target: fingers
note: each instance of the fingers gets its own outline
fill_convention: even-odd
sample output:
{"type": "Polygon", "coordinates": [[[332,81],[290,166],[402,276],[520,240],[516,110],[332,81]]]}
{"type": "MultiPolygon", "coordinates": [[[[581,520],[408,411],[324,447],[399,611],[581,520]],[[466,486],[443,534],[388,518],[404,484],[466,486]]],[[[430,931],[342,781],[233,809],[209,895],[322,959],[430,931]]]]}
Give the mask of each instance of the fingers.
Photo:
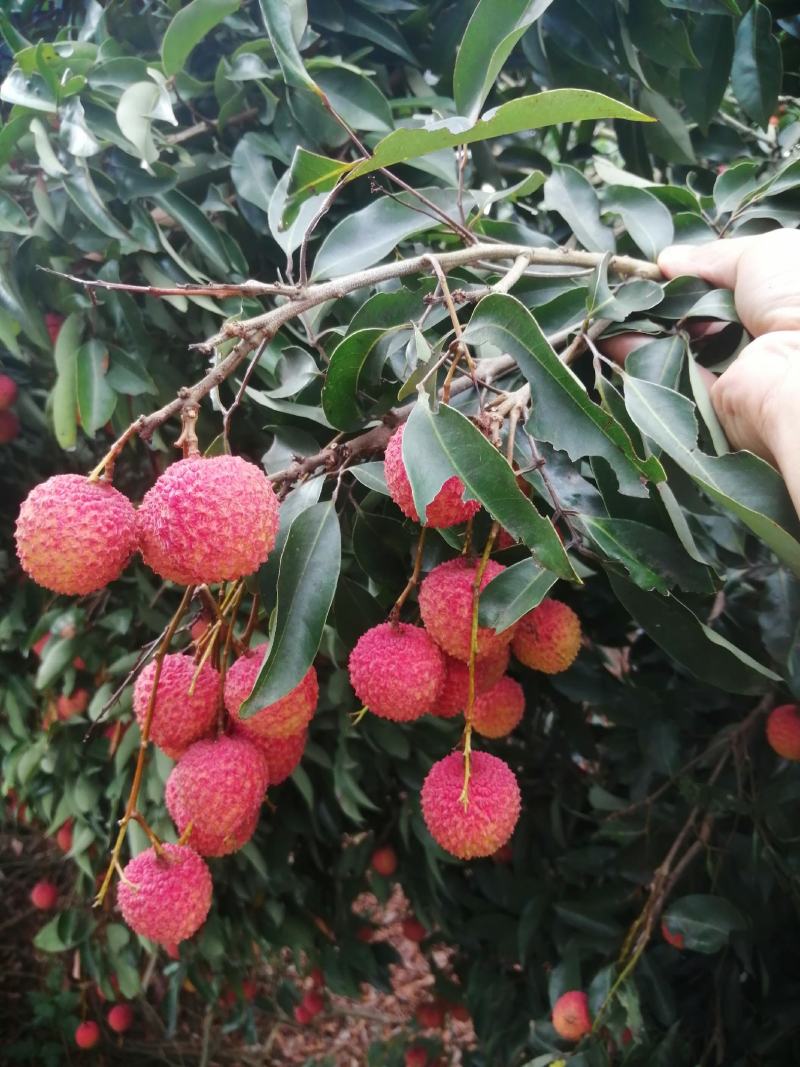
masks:
{"type": "Polygon", "coordinates": [[[683,275],[699,276],[716,287],[735,289],[737,270],[741,256],[757,238],[745,237],[710,242],[703,245],[673,245],[664,249],[658,256],[658,265],[666,277],[671,278],[683,275]]]}

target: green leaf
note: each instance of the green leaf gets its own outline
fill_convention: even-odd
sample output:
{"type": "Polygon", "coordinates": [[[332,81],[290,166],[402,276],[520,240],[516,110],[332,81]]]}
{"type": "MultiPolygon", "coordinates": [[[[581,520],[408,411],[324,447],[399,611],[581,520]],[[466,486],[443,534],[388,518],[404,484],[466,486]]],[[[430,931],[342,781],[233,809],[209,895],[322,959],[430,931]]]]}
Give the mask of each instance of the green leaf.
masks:
{"type": "Polygon", "coordinates": [[[707,456],[697,448],[697,427],[694,404],[684,396],[670,389],[624,375],[626,407],[630,416],[642,432],[654,441],[718,503],[735,514],[744,524],[771,547],[781,560],[800,574],[800,525],[782,478],[772,466],[751,453],[743,452],[716,457],[707,456]]]}
{"type": "Polygon", "coordinates": [[[708,569],[690,558],[677,540],[660,530],[640,522],[627,519],[587,515],[578,517],[579,523],[596,547],[609,558],[621,563],[625,567],[633,581],[642,589],[668,593],[670,588],[677,585],[684,590],[708,594],[714,589],[708,569]]]}
{"type": "Polygon", "coordinates": [[[0,100],[35,110],[55,113],[57,109],[56,100],[45,80],[40,75],[32,75],[28,77],[17,67],[13,67],[0,86],[0,100]]]}
{"type": "Polygon", "coordinates": [[[354,430],[363,424],[364,416],[358,402],[359,379],[366,363],[387,331],[379,328],[366,328],[351,333],[339,343],[332,353],[321,398],[323,410],[331,425],[341,430],[354,430]]]}
{"type": "Polygon", "coordinates": [[[235,264],[231,263],[225,242],[221,238],[220,233],[194,202],[181,192],[175,190],[154,196],[154,201],[183,226],[191,239],[220,275],[224,276],[237,269],[235,264]]]}
{"type": "Polygon", "coordinates": [[[721,104],[728,84],[734,52],[734,23],[729,17],[708,16],[697,20],[692,36],[692,45],[696,53],[703,58],[702,69],[683,68],[680,72],[680,84],[685,104],[690,115],[705,133],[721,104]]]}
{"type": "Polygon", "coordinates": [[[616,322],[623,322],[634,313],[649,309],[660,303],[663,297],[663,288],[657,282],[645,279],[634,279],[617,286],[613,293],[608,281],[608,268],[610,260],[610,253],[606,253],[594,272],[588,287],[586,297],[586,316],[591,317],[604,317],[616,322]]]}
{"type": "Polygon", "coordinates": [[[161,55],[164,72],[168,77],[176,74],[183,69],[190,53],[210,31],[228,16],[239,9],[241,0],[193,0],[176,14],[167,27],[162,40],[161,55]]]}
{"type": "Polygon", "coordinates": [[[388,496],[389,494],[385,478],[383,461],[372,461],[358,464],[347,469],[362,484],[371,490],[388,496]]]}
{"type": "Polygon", "coordinates": [[[52,147],[46,130],[40,119],[35,118],[30,121],[30,130],[34,138],[34,142],[41,166],[48,176],[58,178],[67,173],[67,170],[58,159],[52,147]]]}
{"type": "Polygon", "coordinates": [[[264,23],[282,72],[285,83],[296,88],[307,89],[321,96],[321,92],[305,68],[295,40],[291,6],[284,0],[258,0],[264,23]]]}
{"type": "Polygon", "coordinates": [[[768,681],[780,681],[780,677],[706,625],[687,607],[673,597],[665,597],[653,592],[646,592],[617,574],[609,572],[608,576],[613,591],[624,607],[660,648],[702,681],[726,692],[739,693],[760,693],[766,689],[768,681]]]}
{"type": "Polygon", "coordinates": [[[685,22],[673,16],[659,0],[637,0],[630,7],[627,20],[631,39],[638,49],[657,63],[676,68],[686,66],[697,68],[701,65],[691,46],[685,22]]]}
{"type": "Polygon", "coordinates": [[[238,142],[232,154],[231,167],[231,178],[239,196],[266,212],[270,210],[270,204],[277,182],[272,162],[266,149],[268,145],[265,138],[256,133],[248,133],[238,142]]]}
{"type": "Polygon", "coordinates": [[[625,369],[627,373],[638,378],[676,389],[678,385],[686,353],[686,343],[680,333],[672,336],[649,341],[633,350],[625,361],[625,369]]]}
{"type": "Polygon", "coordinates": [[[48,641],[36,673],[35,684],[38,690],[46,689],[60,676],[77,653],[79,643],[75,637],[57,639],[48,641]]]}
{"type": "Polygon", "coordinates": [[[468,419],[453,408],[443,404],[434,413],[423,391],[411,413],[403,436],[402,451],[418,514],[424,517],[427,508],[448,478],[457,475],[465,485],[464,500],[475,499],[517,539],[523,541],[535,554],[541,564],[560,577],[575,580],[576,576],[559,538],[550,521],[541,515],[519,487],[514,472],[506,459],[468,419]]]}
{"type": "Polygon", "coordinates": [[[366,75],[341,67],[331,67],[315,71],[315,81],[337,113],[355,130],[382,134],[394,128],[391,108],[386,98],[377,86],[366,75]]]}
{"type": "Polygon", "coordinates": [[[350,168],[350,164],[311,152],[301,147],[297,147],[290,167],[286,198],[281,222],[285,226],[290,226],[297,216],[301,204],[310,196],[329,191],[350,168]]]}
{"type": "Polygon", "coordinates": [[[489,582],[481,592],[479,603],[479,624],[483,627],[490,627],[499,633],[507,629],[541,602],[557,579],[556,574],[542,568],[532,559],[527,559],[508,567],[489,582]]]}
{"type": "Polygon", "coordinates": [[[647,493],[641,482],[642,477],[658,482],[665,476],[656,459],[639,459],[626,432],[608,413],[590,399],[585,388],[570,369],[559,359],[529,311],[513,297],[503,294],[490,294],[479,303],[465,331],[464,340],[471,344],[491,344],[514,358],[531,386],[532,394],[536,399],[528,427],[535,438],[547,441],[576,460],[584,456],[602,456],[616,472],[622,493],[641,496],[647,493]]]}
{"type": "Polygon", "coordinates": [[[275,545],[268,559],[258,572],[259,587],[263,601],[268,604],[274,604],[278,581],[281,554],[293,522],[302,512],[318,503],[324,483],[324,476],[317,476],[297,485],[281,504],[279,516],[279,527],[275,545]]]}
{"type": "Polygon", "coordinates": [[[602,118],[617,118],[638,121],[650,121],[647,115],[600,93],[577,89],[558,89],[513,100],[487,112],[475,122],[460,118],[449,118],[435,121],[425,128],[396,130],[378,143],[369,158],[358,164],[349,172],[348,181],[372,172],[377,169],[422,156],[441,148],[451,148],[461,144],[470,144],[492,138],[560,123],[602,118]]]}
{"type": "Polygon", "coordinates": [[[488,208],[493,204],[507,200],[513,202],[533,194],[545,183],[546,177],[543,171],[533,170],[515,184],[501,188],[490,194],[481,204],[481,213],[486,214],[488,208]]]}
{"type": "Polygon", "coordinates": [[[30,233],[30,224],[24,211],[18,203],[5,193],[0,192],[0,232],[13,233],[19,235],[26,235],[30,233]]]}
{"type": "Polygon", "coordinates": [[[53,420],[55,436],[61,448],[71,450],[75,448],[77,439],[77,426],[76,415],[78,406],[77,391],[77,357],[84,318],[77,313],[73,313],[64,321],[58,334],[54,350],[54,358],[57,374],[53,392],[53,420]]]}
{"type": "Polygon", "coordinates": [[[159,151],[153,138],[152,123],[155,118],[177,125],[167,91],[161,86],[152,81],[143,81],[130,86],[123,92],[116,109],[116,119],[121,132],[131,143],[146,169],[150,171],[151,165],[159,159],[159,151]]]}
{"type": "Polygon", "coordinates": [[[782,82],[782,53],[779,43],[772,33],[772,18],[769,8],[759,0],[755,1],[741,21],[737,31],[731,77],[732,88],[737,100],[746,114],[763,128],[767,127],[769,119],[775,110],[782,82]]]}
{"type": "Polygon", "coordinates": [[[262,666],[252,692],[242,706],[240,716],[247,719],[260,708],[275,702],[299,684],[316,656],[338,579],[341,557],[341,541],[338,517],[331,501],[313,505],[297,516],[291,526],[281,554],[277,588],[277,601],[270,633],[270,650],[262,666]]]}
{"type": "Polygon", "coordinates": [[[588,250],[615,251],[615,240],[612,230],[601,223],[599,202],[593,187],[580,171],[568,164],[553,164],[552,171],[544,186],[544,207],[561,215],[570,227],[578,241],[588,250]]]}
{"type": "Polygon", "coordinates": [[[670,212],[651,192],[629,186],[616,185],[608,188],[604,197],[603,208],[617,213],[621,216],[626,229],[647,259],[654,261],[661,250],[673,242],[674,236],[674,229],[670,212]]]}
{"type": "Polygon", "coordinates": [[[63,184],[70,198],[96,228],[103,234],[128,246],[132,243],[130,236],[110,213],[95,186],[87,167],[77,166],[72,172],[64,177],[63,184]]]}
{"type": "Polygon", "coordinates": [[[40,951],[54,953],[62,952],[69,948],[69,943],[65,943],[60,934],[58,929],[61,916],[59,913],[36,933],[33,939],[34,946],[40,951]]]}
{"type": "Polygon", "coordinates": [[[658,125],[647,128],[645,135],[649,148],[656,154],[673,163],[696,163],[696,158],[688,127],[680,113],[671,103],[662,96],[649,90],[643,90],[641,94],[641,104],[656,118],[658,125]]]}
{"type": "Polygon", "coordinates": [[[523,34],[550,5],[553,0],[507,0],[499,5],[496,0],[480,0],[471,17],[458,48],[453,76],[453,88],[456,111],[474,121],[478,116],[489,93],[509,55],[523,34]]]}
{"type": "Polygon", "coordinates": [[[112,417],[116,404],[116,394],[107,382],[106,377],[109,365],[109,353],[106,345],[97,339],[92,339],[81,345],[77,352],[76,360],[77,382],[77,397],[82,427],[88,436],[92,436],[112,417]]]}
{"type": "Polygon", "coordinates": [[[731,932],[746,929],[747,923],[741,912],[727,900],[718,896],[697,894],[683,897],[672,902],[664,913],[664,920],[671,933],[683,935],[686,949],[708,954],[715,953],[727,945],[731,932]]]}

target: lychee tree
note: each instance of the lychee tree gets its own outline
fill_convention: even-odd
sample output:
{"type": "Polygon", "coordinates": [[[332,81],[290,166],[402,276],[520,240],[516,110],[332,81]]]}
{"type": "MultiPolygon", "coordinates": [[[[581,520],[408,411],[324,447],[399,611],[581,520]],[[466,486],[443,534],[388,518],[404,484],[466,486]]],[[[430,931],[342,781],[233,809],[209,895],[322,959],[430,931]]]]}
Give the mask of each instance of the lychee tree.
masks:
{"type": "MultiPolygon", "coordinates": [[[[357,998],[364,981],[387,989],[394,950],[372,940],[353,902],[367,888],[383,901],[396,881],[409,899],[408,939],[454,952],[406,1037],[374,1045],[369,1063],[436,1062],[437,1041],[413,1036],[466,1009],[478,1035],[461,1060],[476,1065],[786,1063],[798,1058],[800,850],[797,840],[799,523],[777,470],[753,454],[729,450],[697,366],[721,369],[746,340],[729,293],[688,277],[665,282],[654,260],[664,246],[797,225],[797,16],[780,6],[724,0],[486,0],[464,4],[425,0],[210,0],[39,6],[18,0],[0,14],[5,50],[0,137],[0,438],[3,455],[2,779],[10,819],[24,810],[66,853],[59,879],[33,885],[35,908],[59,910],[34,939],[41,953],[71,953],[70,977],[82,991],[65,1016],[66,1034],[87,1049],[102,1040],[90,997],[146,997],[156,969],[170,989],[163,1007],[168,1034],[177,1030],[186,984],[208,1004],[205,1052],[254,1038],[261,1020],[312,1026],[330,992],[357,998]],[[219,999],[287,951],[309,988],[279,984],[226,1018],[219,999]],[[643,338],[622,367],[610,358],[613,337],[634,331],[643,338]]],[[[134,1016],[112,1007],[104,1036],[126,1032],[134,1016]]],[[[35,1039],[28,1032],[11,1052],[23,1062],[35,1039]]]]}

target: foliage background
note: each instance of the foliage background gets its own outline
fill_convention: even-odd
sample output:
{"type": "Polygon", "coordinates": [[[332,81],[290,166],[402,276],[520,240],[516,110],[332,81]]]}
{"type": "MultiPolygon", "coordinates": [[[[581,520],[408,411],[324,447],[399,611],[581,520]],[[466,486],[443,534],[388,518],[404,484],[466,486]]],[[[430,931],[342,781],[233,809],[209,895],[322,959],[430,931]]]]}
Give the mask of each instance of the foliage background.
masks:
{"type": "MultiPolygon", "coordinates": [[[[655,432],[652,411],[673,423],[697,400],[703,452],[724,448],[688,361],[687,319],[715,316],[728,325],[697,349],[704,364],[721,367],[742,341],[729,298],[695,282],[610,291],[604,270],[525,278],[514,291],[548,335],[602,316],[610,334],[625,320],[661,339],[641,359],[626,392],[586,355],[575,370],[642,449],[663,457],[669,489],[626,497],[590,447],[577,463],[540,441],[560,502],[576,510],[574,560],[585,584],[557,590],[580,612],[589,641],[575,668],[551,682],[522,672],[529,705],[524,725],[494,748],[515,766],[526,801],[510,864],[451,862],[429,842],[416,796],[428,767],[458,740],[457,725],[430,719],[402,729],[370,717],[352,729],[345,657],[361,631],[384,616],[407,577],[417,533],[380,490],[380,469],[342,480],[342,572],[319,656],[323,692],[307,756],[246,849],[214,865],[215,907],[203,931],[174,962],[158,958],[170,991],[163,1007],[168,1030],[177,1026],[186,976],[209,1002],[253,967],[253,946],[268,956],[284,946],[322,963],[330,988],[357,997],[362,980],[385,986],[391,950],[359,941],[350,903],[368,882],[381,897],[389,886],[365,870],[375,842],[391,842],[401,856],[398,877],[420,918],[456,949],[456,971],[480,1041],[467,1063],[506,1064],[774,1064],[800,1061],[797,776],[767,749],[758,726],[725,740],[765,693],[777,703],[797,693],[798,526],[768,473],[734,463],[724,493],[712,500],[692,461],[693,439],[672,450],[655,432]],[[595,1010],[607,993],[625,933],[646,901],[650,880],[693,811],[688,842],[703,841],[666,902],[691,951],[676,952],[655,935],[606,1017],[614,1043],[628,1026],[634,1039],[619,1052],[600,1034],[573,1052],[561,1050],[548,1023],[551,1002],[565,989],[587,987],[595,1010]],[[738,516],[756,491],[770,530],[777,558],[738,516]],[[646,416],[629,401],[633,393],[656,396],[646,416]]],[[[77,948],[82,979],[136,997],[149,952],[116,921],[88,906],[128,784],[137,731],[87,729],[174,608],[177,595],[136,566],[105,594],[76,604],[51,599],[18,575],[11,536],[19,502],[34,484],[56,471],[90,469],[121,429],[203,375],[205,357],[189,348],[230,316],[258,314],[259,302],[87,292],[38,268],[151,285],[282,276],[324,194],[303,192],[304,156],[295,163],[297,222],[282,219],[296,145],[335,161],[357,158],[347,136],[304,82],[310,77],[369,148],[394,128],[459,113],[453,99],[453,60],[475,5],[428,0],[324,0],[303,4],[211,2],[16,3],[2,4],[4,124],[0,130],[0,334],[3,370],[19,382],[22,435],[1,450],[3,610],[0,626],[3,780],[48,834],[74,817],[74,839],[61,876],[70,904],[36,934],[35,947],[56,961],[77,948]],[[276,55],[265,28],[279,8],[290,13],[304,64],[276,55]],[[55,700],[79,687],[91,690],[86,715],[54,722],[55,700]],[[54,347],[44,323],[46,312],[66,317],[54,347]],[[207,24],[177,21],[180,9],[214,13],[207,24]],[[41,660],[30,650],[44,633],[55,634],[41,660]]],[[[496,27],[524,29],[487,93],[486,108],[557,86],[595,89],[654,115],[660,122],[571,121],[473,145],[465,171],[465,200],[503,190],[486,214],[469,216],[486,238],[621,251],[649,259],[671,239],[699,241],[798,223],[798,18],[789,3],[689,0],[506,2],[495,11],[496,27]]],[[[406,324],[421,314],[433,280],[412,277],[376,307],[365,290],[332,302],[285,329],[268,348],[232,421],[230,446],[275,472],[328,442],[335,426],[354,431],[392,406],[417,357],[441,347],[447,323],[434,311],[419,346],[406,324]],[[336,410],[320,393],[332,353],[342,338],[370,322],[381,329],[380,358],[336,410]]],[[[348,271],[397,253],[458,247],[459,238],[425,214],[399,208],[384,177],[350,183],[314,234],[348,271]]],[[[75,995],[53,1019],[34,994],[7,1058],[59,1062],[82,1007],[75,995]]],[[[448,148],[394,167],[403,180],[456,209],[457,155],[448,148]]],[[[117,469],[118,484],[137,500],[172,455],[170,426],[147,449],[137,443],[117,469]]],[[[147,818],[161,834],[172,832],[160,801],[170,762],[156,753],[146,779],[147,818]]],[[[200,421],[201,442],[212,446],[233,393],[226,385],[200,421]]],[[[467,82],[490,68],[484,35],[463,61],[467,82]]],[[[248,1007],[220,1041],[254,1037],[260,1016],[248,1007]]],[[[279,1017],[293,1005],[286,985],[260,1010],[279,1017]]],[[[468,288],[499,275],[465,268],[450,281],[468,288]]],[[[400,1063],[399,1044],[372,1049],[370,1063],[400,1063]]],[[[109,713],[113,723],[131,719],[129,689],[109,713]]],[[[442,537],[429,539],[426,568],[450,551],[442,537]]],[[[539,477],[528,476],[543,511],[554,504],[539,477]]],[[[308,503],[332,490],[320,477],[306,489],[308,503]]],[[[549,412],[557,424],[572,419],[567,402],[549,412]]],[[[520,547],[499,555],[507,563],[526,558],[520,547]]]]}

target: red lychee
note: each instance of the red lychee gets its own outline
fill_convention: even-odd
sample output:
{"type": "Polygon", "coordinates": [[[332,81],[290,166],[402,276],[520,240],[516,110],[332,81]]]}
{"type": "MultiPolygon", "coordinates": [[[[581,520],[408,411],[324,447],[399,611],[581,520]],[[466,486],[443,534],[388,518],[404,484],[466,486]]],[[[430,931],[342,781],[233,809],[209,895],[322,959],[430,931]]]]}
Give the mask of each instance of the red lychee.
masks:
{"type": "Polygon", "coordinates": [[[82,595],[98,590],[119,576],[131,557],[136,544],[136,514],[130,500],[107,483],[72,474],[53,476],[35,487],[23,502],[16,527],[17,554],[24,570],[38,584],[54,592],[72,595],[82,595]]]}
{"type": "Polygon", "coordinates": [[[555,674],[567,670],[577,657],[581,641],[581,626],[577,615],[569,606],[555,599],[547,598],[519,620],[512,646],[515,656],[526,666],[547,674],[555,674]]]}
{"type": "Polygon", "coordinates": [[[248,719],[239,718],[239,709],[252,690],[268,649],[268,645],[263,645],[236,660],[227,672],[224,689],[224,701],[229,714],[234,721],[238,732],[252,739],[287,738],[304,731],[316,710],[319,692],[316,671],[312,665],[299,684],[287,694],[272,704],[261,708],[248,719]]]}
{"type": "Polygon", "coordinates": [[[89,692],[85,689],[78,689],[70,696],[60,694],[56,701],[56,711],[59,720],[66,721],[76,715],[82,714],[87,708],[89,703],[89,692]]]}
{"type": "Polygon", "coordinates": [[[72,846],[73,836],[73,829],[74,821],[71,817],[60,827],[56,833],[55,838],[57,844],[60,849],[65,852],[69,852],[72,846]]]}
{"type": "Polygon", "coordinates": [[[40,880],[33,887],[30,893],[30,900],[33,906],[41,910],[53,910],[57,905],[59,894],[57,886],[53,883],[47,880],[40,880]]]}
{"type": "Polygon", "coordinates": [[[359,700],[373,713],[380,717],[400,722],[411,721],[435,709],[438,693],[444,681],[444,662],[441,652],[429,635],[420,627],[405,623],[386,622],[373,627],[361,635],[349,658],[349,674],[351,684],[359,700]]]}
{"type": "Polygon", "coordinates": [[[279,505],[270,481],[256,465],[236,456],[223,455],[210,458],[188,458],[172,464],[145,495],[138,513],[139,545],[144,561],[160,576],[184,585],[209,584],[241,578],[257,570],[273,548],[278,527],[279,505]]]}
{"type": "MultiPolygon", "coordinates": [[[[214,727],[219,705],[221,684],[218,672],[207,662],[199,670],[191,655],[169,654],[164,657],[158,685],[149,738],[170,757],[177,760],[188,746],[208,734],[214,727]],[[197,678],[192,689],[195,673],[197,678]]],[[[156,661],[151,661],[140,674],[134,686],[133,705],[140,728],[144,726],[156,669],[156,661]]]]}
{"type": "MultiPolygon", "coordinates": [[[[465,489],[463,482],[454,476],[445,481],[440,491],[426,509],[426,525],[433,528],[443,528],[467,522],[479,510],[480,504],[477,500],[466,501],[462,500],[465,489]]],[[[392,499],[404,514],[416,522],[420,521],[413,498],[412,490],[402,455],[402,441],[405,423],[395,431],[390,439],[385,452],[385,479],[392,499]]]]}
{"type": "Polygon", "coordinates": [[[309,974],[309,978],[314,989],[323,989],[325,986],[325,980],[323,970],[319,967],[314,967],[309,974]]]}
{"type": "MultiPolygon", "coordinates": [[[[448,654],[466,662],[469,658],[471,637],[476,565],[463,558],[458,558],[438,565],[424,578],[419,591],[419,604],[424,626],[435,642],[448,654]]],[[[497,635],[491,628],[479,627],[477,637],[477,653],[479,657],[499,655],[515,634],[513,626],[497,635]]],[[[480,589],[505,569],[502,565],[490,559],[481,578],[480,589]]]]}
{"type": "Polygon", "coordinates": [[[201,740],[190,746],[171,771],[166,786],[166,805],[180,835],[191,825],[187,843],[203,856],[220,856],[231,852],[242,845],[241,836],[242,829],[254,825],[253,815],[260,809],[268,782],[266,761],[257,748],[247,738],[222,736],[215,740],[201,740]]]}
{"type": "Polygon", "coordinates": [[[55,345],[57,339],[64,321],[64,316],[58,313],[52,312],[47,312],[44,316],[44,322],[52,344],[55,345]]]}
{"type": "Polygon", "coordinates": [[[0,413],[0,445],[7,444],[16,439],[20,432],[21,425],[18,416],[12,411],[3,409],[0,413]]]}
{"type": "Polygon", "coordinates": [[[591,1032],[592,1024],[589,1012],[587,995],[580,991],[571,991],[563,994],[556,1002],[553,1008],[552,1015],[553,1026],[559,1036],[567,1041],[576,1042],[587,1034],[591,1032]]]}
{"type": "Polygon", "coordinates": [[[433,764],[424,782],[421,795],[423,817],[434,840],[445,850],[462,859],[490,856],[509,840],[518,820],[521,802],[519,789],[515,775],[503,760],[482,751],[472,752],[466,807],[461,798],[464,782],[465,760],[461,751],[451,754],[433,764]]]}
{"type": "Polygon", "coordinates": [[[800,761],[800,710],[796,704],[785,704],[777,707],[771,711],[767,719],[766,728],[766,734],[769,745],[779,756],[791,761],[800,761]]]}
{"type": "Polygon", "coordinates": [[[93,1048],[99,1043],[101,1036],[100,1028],[97,1022],[90,1020],[82,1023],[75,1029],[74,1039],[78,1048],[85,1050],[93,1048]]]}
{"type": "Polygon", "coordinates": [[[7,375],[0,373],[0,411],[4,411],[14,404],[18,394],[18,388],[15,381],[7,375]]]}
{"type": "Polygon", "coordinates": [[[685,939],[683,934],[679,932],[670,930],[666,919],[661,922],[661,932],[664,940],[673,947],[679,950],[683,949],[685,945],[685,939]]]}
{"type": "Polygon", "coordinates": [[[125,921],[139,935],[164,944],[175,945],[193,935],[203,924],[210,908],[212,893],[212,881],[208,866],[195,850],[185,845],[163,844],[162,848],[163,856],[157,855],[154,848],[141,852],[125,866],[117,891],[117,901],[125,921]]]}
{"type": "Polygon", "coordinates": [[[308,740],[308,731],[306,730],[284,737],[277,737],[264,738],[257,734],[240,730],[238,721],[234,730],[234,736],[246,736],[261,752],[267,763],[269,784],[270,788],[277,786],[286,780],[300,763],[308,740]]]}
{"type": "Polygon", "coordinates": [[[417,944],[422,942],[427,936],[427,930],[419,920],[415,916],[410,916],[403,921],[402,926],[402,932],[404,937],[417,944]]]}
{"type": "Polygon", "coordinates": [[[471,720],[475,730],[484,737],[497,738],[505,736],[513,731],[522,719],[525,707],[525,698],[521,684],[505,674],[493,687],[476,698],[472,712],[471,720]]]}
{"type": "Polygon", "coordinates": [[[293,1015],[296,1022],[300,1025],[306,1025],[310,1022],[312,1017],[302,1003],[295,1005],[293,1011],[293,1015]]]}
{"type": "Polygon", "coordinates": [[[324,999],[320,992],[312,989],[306,992],[301,1000],[300,1005],[304,1010],[309,1020],[313,1018],[324,1010],[324,999]]]}
{"type": "Polygon", "coordinates": [[[42,657],[44,650],[52,635],[49,631],[42,635],[34,644],[31,650],[40,658],[42,657]]]}
{"type": "MultiPolygon", "coordinates": [[[[445,678],[437,697],[434,712],[438,717],[451,718],[461,713],[467,707],[469,688],[469,668],[468,663],[445,654],[445,678]]],[[[498,654],[486,656],[475,661],[475,694],[484,693],[500,680],[507,668],[510,656],[510,649],[506,645],[498,654]]]]}
{"type": "Polygon", "coordinates": [[[397,870],[398,862],[396,851],[389,845],[376,849],[371,856],[371,867],[380,875],[387,878],[393,876],[397,870]]]}
{"type": "Polygon", "coordinates": [[[113,1032],[117,1033],[124,1033],[131,1027],[134,1017],[133,1008],[128,1004],[115,1004],[109,1011],[106,1018],[108,1025],[113,1032]]]}
{"type": "Polygon", "coordinates": [[[441,1003],[437,1000],[433,1000],[420,1003],[415,1012],[415,1018],[420,1027],[424,1029],[441,1029],[444,1024],[445,1016],[441,1003]]]}
{"type": "Polygon", "coordinates": [[[428,1067],[429,1059],[427,1050],[421,1046],[412,1046],[405,1050],[404,1059],[404,1067],[428,1067]]]}

